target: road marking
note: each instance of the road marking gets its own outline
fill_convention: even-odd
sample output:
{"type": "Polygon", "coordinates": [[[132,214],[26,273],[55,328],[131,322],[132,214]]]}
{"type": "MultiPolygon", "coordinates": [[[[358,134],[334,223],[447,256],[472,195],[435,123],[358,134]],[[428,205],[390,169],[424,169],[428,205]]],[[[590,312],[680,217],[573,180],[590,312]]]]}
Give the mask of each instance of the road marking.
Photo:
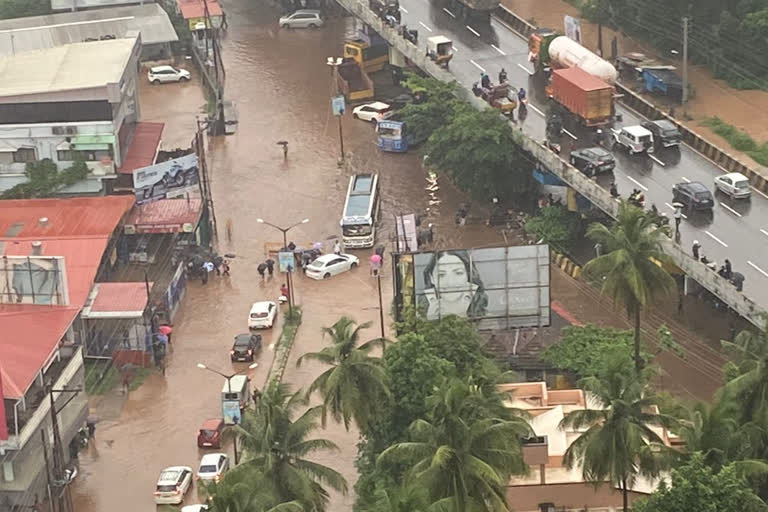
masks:
{"type": "Polygon", "coordinates": [[[687,177],[684,176],[681,176],[681,180],[682,179],[687,183],[691,183],[691,179],[690,181],[687,177]]]}
{"type": "Polygon", "coordinates": [[[729,246],[728,245],[710,232],[709,231],[705,231],[706,234],[714,240],[719,243],[723,246],[727,248],[729,246]]]}
{"type": "Polygon", "coordinates": [[[762,196],[766,199],[768,199],[768,195],[767,195],[758,189],[754,187],[751,187],[752,191],[753,190],[762,196]]]}
{"type": "Polygon", "coordinates": [[[493,44],[490,45],[498,52],[502,55],[504,56],[508,55],[505,52],[495,45],[493,44]]]}
{"type": "Polygon", "coordinates": [[[455,19],[456,17],[452,12],[445,8],[443,8],[444,13],[445,12],[453,18],[455,19]]]}
{"type": "Polygon", "coordinates": [[[573,139],[575,141],[579,140],[578,139],[577,137],[567,130],[563,128],[563,132],[573,139]]]}
{"type": "Polygon", "coordinates": [[[432,29],[425,24],[423,22],[419,21],[419,24],[424,27],[424,28],[430,32],[432,32],[432,29]]]}
{"type": "Polygon", "coordinates": [[[527,106],[543,117],[545,117],[545,114],[534,105],[531,104],[527,106]]]}
{"type": "Polygon", "coordinates": [[[719,202],[720,206],[726,209],[738,217],[741,218],[742,216],[741,214],[726,204],[722,202],[719,202]]]}
{"type": "Polygon", "coordinates": [[[483,72],[487,71],[481,66],[474,61],[475,60],[470,59],[470,63],[471,63],[475,66],[480,70],[483,72]]]}
{"type": "Polygon", "coordinates": [[[663,167],[665,167],[665,163],[657,158],[653,155],[649,154],[649,158],[655,162],[663,167]]]}
{"type": "Polygon", "coordinates": [[[636,185],[645,191],[648,191],[648,188],[630,176],[627,176],[627,179],[631,181],[636,185]]]}
{"type": "Polygon", "coordinates": [[[764,230],[765,229],[760,229],[761,233],[762,233],[767,236],[768,236],[768,231],[764,230]]]}
{"type": "Polygon", "coordinates": [[[747,263],[766,277],[768,277],[768,272],[765,271],[752,262],[748,260],[747,263]]]}
{"type": "Polygon", "coordinates": [[[403,12],[407,14],[408,14],[408,10],[401,6],[398,8],[403,12]]]}
{"type": "Polygon", "coordinates": [[[459,50],[456,48],[452,46],[452,49],[454,53],[457,53],[459,50]]]}
{"type": "Polygon", "coordinates": [[[473,28],[468,25],[464,26],[471,32],[478,37],[480,37],[480,33],[479,33],[473,29],[473,28]]]}
{"type": "Polygon", "coordinates": [[[533,75],[534,73],[530,71],[527,67],[519,63],[517,63],[517,66],[524,70],[526,72],[530,75],[533,75]]]}
{"type": "MultiPolygon", "coordinates": [[[[666,206],[673,210],[675,210],[675,207],[672,205],[668,203],[665,203],[666,206]]],[[[689,218],[686,215],[681,212],[681,216],[685,219],[689,218]]],[[[768,233],[767,234],[768,236],[768,233]]]]}

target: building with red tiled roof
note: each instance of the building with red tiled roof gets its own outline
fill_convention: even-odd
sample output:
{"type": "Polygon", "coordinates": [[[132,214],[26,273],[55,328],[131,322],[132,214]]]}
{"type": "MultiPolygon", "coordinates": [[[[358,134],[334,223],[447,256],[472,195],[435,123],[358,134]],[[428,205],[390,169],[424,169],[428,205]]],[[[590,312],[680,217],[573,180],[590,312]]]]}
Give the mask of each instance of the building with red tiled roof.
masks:
{"type": "Polygon", "coordinates": [[[217,29],[222,26],[224,18],[224,13],[220,4],[215,0],[176,0],[178,9],[182,16],[188,23],[191,31],[195,31],[205,27],[217,29]],[[210,23],[206,23],[206,3],[207,5],[208,15],[210,18],[210,23]]]}
{"type": "Polygon", "coordinates": [[[135,130],[128,147],[127,152],[122,164],[118,170],[119,174],[127,174],[132,175],[134,170],[150,166],[154,164],[158,153],[164,127],[164,123],[140,122],[135,124],[135,130]]]}

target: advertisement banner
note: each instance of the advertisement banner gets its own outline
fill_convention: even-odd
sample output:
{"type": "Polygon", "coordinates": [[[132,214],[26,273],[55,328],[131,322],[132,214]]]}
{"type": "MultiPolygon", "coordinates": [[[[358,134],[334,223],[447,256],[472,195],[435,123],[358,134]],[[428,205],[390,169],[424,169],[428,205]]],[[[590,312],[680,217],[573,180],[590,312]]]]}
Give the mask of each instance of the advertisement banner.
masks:
{"type": "Polygon", "coordinates": [[[550,319],[549,275],[550,269],[549,248],[546,244],[529,246],[474,249],[462,249],[395,255],[398,274],[396,281],[396,301],[400,310],[404,306],[413,305],[430,320],[437,320],[449,315],[455,315],[475,320],[479,330],[492,330],[549,325],[550,319]]]}
{"type": "Polygon", "coordinates": [[[287,272],[293,272],[295,264],[294,252],[279,252],[278,257],[279,271],[284,273],[287,272]]]}
{"type": "Polygon", "coordinates": [[[343,95],[337,95],[339,96],[334,96],[331,100],[333,115],[336,116],[340,116],[344,115],[345,111],[345,99],[343,95]]]}
{"type": "Polygon", "coordinates": [[[222,400],[222,414],[225,424],[230,425],[239,424],[241,421],[241,413],[240,404],[238,400],[222,400]]]}
{"type": "Polygon", "coordinates": [[[190,154],[181,157],[147,167],[137,169],[133,171],[133,184],[135,191],[137,205],[166,198],[183,197],[188,194],[199,197],[199,171],[197,154],[190,154]]]}
{"type": "Polygon", "coordinates": [[[571,16],[567,15],[564,18],[564,23],[565,35],[569,38],[581,44],[581,35],[580,20],[571,16]]]}

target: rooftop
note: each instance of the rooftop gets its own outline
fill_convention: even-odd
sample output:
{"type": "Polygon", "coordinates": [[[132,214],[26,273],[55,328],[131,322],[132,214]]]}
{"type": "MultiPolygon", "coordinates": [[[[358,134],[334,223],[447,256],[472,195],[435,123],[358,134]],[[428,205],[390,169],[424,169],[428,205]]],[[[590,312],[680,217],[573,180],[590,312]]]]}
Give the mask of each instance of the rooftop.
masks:
{"type": "Polygon", "coordinates": [[[0,97],[11,96],[18,96],[92,88],[103,87],[111,83],[119,83],[123,75],[136,43],[136,38],[130,38],[68,44],[62,46],[31,51],[16,55],[0,56],[0,97]],[[89,66],[82,67],[83,62],[89,62],[89,66]]]}
{"type": "Polygon", "coordinates": [[[152,288],[152,282],[106,282],[104,283],[96,283],[92,292],[90,305],[83,311],[83,318],[141,318],[148,302],[148,292],[147,287],[152,288]]]}
{"type": "Polygon", "coordinates": [[[577,67],[568,68],[558,69],[553,71],[553,75],[559,75],[568,81],[578,85],[585,90],[600,90],[612,87],[602,80],[577,67]]]}
{"type": "Polygon", "coordinates": [[[134,134],[129,146],[121,167],[119,169],[119,173],[124,174],[130,174],[137,169],[153,165],[155,161],[160,143],[165,123],[139,122],[136,126],[134,134]]]}
{"type": "Polygon", "coordinates": [[[198,223],[202,206],[202,200],[198,197],[195,198],[183,198],[163,199],[138,205],[131,211],[125,222],[126,230],[133,229],[137,233],[159,233],[192,232],[198,223]]]}
{"type": "MultiPolygon", "coordinates": [[[[200,18],[205,16],[205,5],[203,0],[177,0],[177,3],[184,19],[200,18]]],[[[215,0],[208,0],[207,3],[208,12],[210,16],[223,16],[223,11],[219,3],[215,0]]]]}

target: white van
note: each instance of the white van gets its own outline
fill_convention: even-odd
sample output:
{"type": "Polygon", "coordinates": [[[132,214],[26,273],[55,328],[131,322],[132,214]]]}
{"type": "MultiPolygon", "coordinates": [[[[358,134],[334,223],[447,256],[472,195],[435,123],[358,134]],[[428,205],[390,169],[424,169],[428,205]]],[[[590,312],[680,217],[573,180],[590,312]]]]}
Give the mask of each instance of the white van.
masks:
{"type": "Polygon", "coordinates": [[[653,134],[647,129],[638,125],[624,127],[619,130],[613,130],[615,143],[627,149],[630,154],[635,154],[644,152],[651,153],[654,151],[654,145],[653,134]]]}
{"type": "Polygon", "coordinates": [[[242,411],[251,404],[250,379],[244,375],[236,375],[224,381],[221,393],[222,415],[226,424],[230,425],[240,422],[242,411]]]}

